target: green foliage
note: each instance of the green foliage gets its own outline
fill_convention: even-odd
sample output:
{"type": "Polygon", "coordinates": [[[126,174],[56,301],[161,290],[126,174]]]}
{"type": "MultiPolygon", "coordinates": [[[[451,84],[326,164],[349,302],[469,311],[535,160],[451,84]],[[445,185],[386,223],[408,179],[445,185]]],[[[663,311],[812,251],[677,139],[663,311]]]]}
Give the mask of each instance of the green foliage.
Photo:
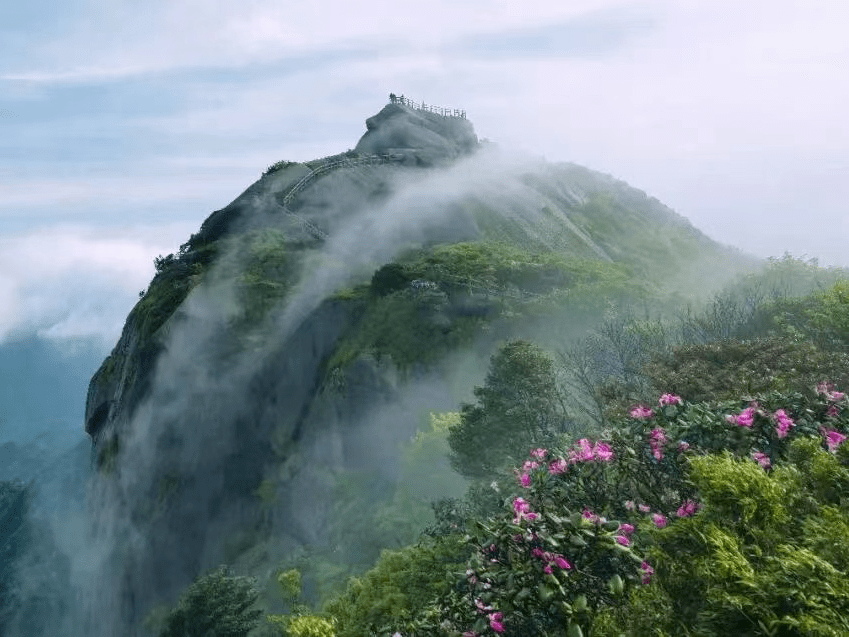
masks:
{"type": "Polygon", "coordinates": [[[483,387],[476,387],[474,393],[478,404],[463,404],[461,411],[460,422],[450,430],[448,439],[451,449],[451,464],[460,474],[479,479],[493,477],[510,461],[525,457],[529,449],[550,444],[563,425],[562,406],[555,382],[553,360],[534,345],[525,341],[514,341],[506,344],[491,358],[490,367],[483,387]]]}
{"type": "Polygon", "coordinates": [[[258,623],[263,612],[253,607],[258,597],[253,580],[245,577],[230,576],[226,568],[222,567],[199,578],[186,588],[177,605],[166,617],[159,637],[245,637],[258,623]]]}
{"type": "Polygon", "coordinates": [[[351,579],[345,592],[327,604],[326,609],[337,621],[336,631],[337,637],[358,637],[375,634],[388,635],[398,631],[406,635],[409,630],[434,630],[439,622],[432,604],[451,591],[454,574],[463,570],[467,554],[465,546],[456,536],[437,540],[424,541],[397,551],[384,551],[374,568],[361,577],[351,579]]]}
{"type": "Polygon", "coordinates": [[[821,508],[811,504],[821,501],[809,487],[806,469],[821,464],[831,469],[831,480],[845,481],[845,468],[817,442],[804,438],[793,441],[790,457],[797,459],[768,473],[751,461],[725,455],[694,458],[692,480],[703,498],[704,510],[695,518],[683,520],[655,533],[658,581],[669,594],[674,622],[703,635],[755,634],[764,635],[845,635],[849,629],[849,582],[845,568],[846,560],[834,548],[848,541],[847,531],[848,514],[834,507],[821,508]]]}
{"type": "Polygon", "coordinates": [[[269,175],[293,165],[296,165],[297,162],[294,162],[286,160],[281,160],[270,165],[263,173],[263,176],[269,175]]]}
{"type": "Polygon", "coordinates": [[[644,372],[655,387],[668,388],[691,402],[726,400],[742,393],[750,395],[772,391],[791,392],[807,391],[822,379],[829,379],[843,386],[849,385],[849,355],[821,350],[809,341],[775,335],[746,341],[728,340],[696,345],[686,345],[675,348],[671,353],[659,356],[645,366],[644,372]]]}

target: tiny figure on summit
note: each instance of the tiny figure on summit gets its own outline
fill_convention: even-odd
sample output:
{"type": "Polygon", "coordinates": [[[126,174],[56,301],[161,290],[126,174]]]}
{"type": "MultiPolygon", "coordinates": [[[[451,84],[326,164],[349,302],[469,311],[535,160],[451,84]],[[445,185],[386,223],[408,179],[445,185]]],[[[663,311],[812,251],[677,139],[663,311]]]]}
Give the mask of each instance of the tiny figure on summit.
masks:
{"type": "Polygon", "coordinates": [[[395,104],[397,100],[397,96],[393,93],[390,93],[389,95],[390,103],[395,104]]]}

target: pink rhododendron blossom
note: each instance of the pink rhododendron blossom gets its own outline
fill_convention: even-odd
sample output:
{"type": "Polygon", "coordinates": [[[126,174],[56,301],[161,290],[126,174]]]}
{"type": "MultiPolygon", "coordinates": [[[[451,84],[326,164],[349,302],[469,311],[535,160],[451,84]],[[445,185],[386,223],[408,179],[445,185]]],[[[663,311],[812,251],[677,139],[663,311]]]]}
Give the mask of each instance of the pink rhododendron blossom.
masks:
{"type": "Polygon", "coordinates": [[[661,407],[674,404],[680,405],[684,404],[682,398],[676,395],[670,393],[666,393],[661,396],[659,400],[659,404],[661,407]]]}
{"type": "Polygon", "coordinates": [[[584,509],[582,512],[582,517],[592,522],[599,522],[599,517],[589,509],[584,509]]]}
{"type": "Polygon", "coordinates": [[[619,544],[626,547],[630,546],[631,542],[631,541],[627,536],[623,535],[616,535],[618,536],[614,536],[614,540],[619,544]]]}
{"type": "Polygon", "coordinates": [[[547,574],[551,574],[553,573],[553,569],[551,565],[552,564],[546,564],[543,569],[543,571],[547,574]]]}
{"type": "Polygon", "coordinates": [[[532,549],[531,554],[535,557],[539,558],[543,558],[544,557],[544,553],[541,548],[535,547],[536,548],[532,549]]]}
{"type": "Polygon", "coordinates": [[[759,463],[762,468],[767,469],[771,468],[771,460],[768,454],[762,452],[754,451],[752,453],[752,458],[759,463]]]}
{"type": "Polygon", "coordinates": [[[744,427],[751,428],[754,421],[754,416],[757,409],[755,406],[750,406],[742,411],[741,413],[735,416],[731,415],[725,417],[729,423],[744,427]]]}
{"type": "MultiPolygon", "coordinates": [[[[523,518],[531,521],[535,520],[539,517],[538,514],[530,510],[530,504],[521,497],[514,498],[513,509],[515,514],[513,522],[515,524],[519,524],[523,518]]],[[[494,544],[492,548],[494,551],[494,544]]]]}
{"type": "Polygon", "coordinates": [[[690,447],[689,443],[685,441],[680,441],[678,447],[679,452],[683,452],[687,451],[690,447]]]}
{"type": "Polygon", "coordinates": [[[522,487],[527,488],[531,487],[531,476],[527,473],[522,473],[520,476],[519,481],[522,487]]]}
{"type": "Polygon", "coordinates": [[[485,611],[492,610],[492,607],[490,605],[486,605],[478,598],[476,599],[475,600],[475,604],[479,612],[483,612],[485,611]]]}
{"type": "Polygon", "coordinates": [[[573,450],[570,454],[570,460],[573,462],[590,461],[594,459],[594,455],[593,446],[588,439],[584,438],[577,441],[578,449],[573,450]]]}
{"type": "Polygon", "coordinates": [[[571,569],[571,565],[563,556],[558,554],[554,556],[554,561],[555,565],[559,567],[560,569],[565,570],[571,569]]]}
{"type": "Polygon", "coordinates": [[[663,528],[667,525],[668,521],[666,517],[663,514],[657,513],[652,514],[652,519],[657,528],[663,528]]]}
{"type": "Polygon", "coordinates": [[[630,410],[629,414],[633,419],[643,420],[651,418],[654,414],[653,410],[643,405],[636,405],[630,410]]]}
{"type": "Polygon", "coordinates": [[[490,626],[495,632],[500,633],[504,632],[504,627],[502,621],[503,613],[499,612],[496,612],[488,615],[490,626]]]}
{"type": "Polygon", "coordinates": [[[624,503],[625,510],[632,511],[635,509],[635,505],[634,501],[628,501],[624,503]]]}
{"type": "Polygon", "coordinates": [[[826,443],[830,452],[835,452],[838,446],[846,440],[847,436],[835,430],[827,430],[823,428],[821,430],[825,438],[826,443]]]}
{"type": "Polygon", "coordinates": [[[817,384],[817,393],[822,394],[829,402],[837,402],[845,398],[845,392],[836,391],[834,383],[822,382],[817,384]]]}
{"type": "Polygon", "coordinates": [[[556,475],[564,473],[568,467],[568,462],[564,459],[560,458],[553,461],[549,464],[549,474],[556,475]]]}
{"type": "Polygon", "coordinates": [[[479,637],[477,633],[473,631],[465,631],[462,635],[461,637],[479,637]]]}
{"type": "Polygon", "coordinates": [[[538,462],[529,460],[526,460],[522,466],[522,471],[527,472],[540,466],[538,462]]]}
{"type": "Polygon", "coordinates": [[[548,452],[545,448],[538,448],[531,451],[530,454],[533,457],[535,457],[541,460],[544,459],[548,452]]]}
{"type": "Polygon", "coordinates": [[[642,584],[645,585],[650,583],[651,577],[655,572],[648,562],[643,561],[640,568],[642,573],[642,584]]]}
{"type": "Polygon", "coordinates": [[[773,418],[776,422],[776,432],[779,438],[785,438],[788,434],[790,430],[795,424],[793,420],[789,417],[783,409],[779,409],[773,414],[773,418]]]}
{"type": "Polygon", "coordinates": [[[827,410],[826,413],[827,417],[835,418],[839,415],[839,411],[840,411],[836,405],[830,405],[827,410]]]}
{"type": "Polygon", "coordinates": [[[635,528],[632,524],[626,523],[621,523],[618,529],[627,535],[633,534],[632,533],[634,532],[635,528]]]}
{"type": "Polygon", "coordinates": [[[689,499],[684,501],[678,509],[676,513],[678,517],[690,517],[695,514],[700,507],[697,503],[689,499]]]}
{"type": "Polygon", "coordinates": [[[639,511],[643,513],[647,513],[651,510],[649,506],[644,504],[640,504],[638,507],[639,511]]]}
{"type": "Polygon", "coordinates": [[[659,461],[664,458],[663,449],[664,445],[669,441],[663,428],[656,428],[652,430],[649,439],[649,444],[654,458],[659,461]]]}
{"type": "Polygon", "coordinates": [[[598,442],[593,446],[593,451],[595,458],[603,462],[608,462],[612,460],[614,455],[613,451],[609,444],[602,442],[598,442]]]}

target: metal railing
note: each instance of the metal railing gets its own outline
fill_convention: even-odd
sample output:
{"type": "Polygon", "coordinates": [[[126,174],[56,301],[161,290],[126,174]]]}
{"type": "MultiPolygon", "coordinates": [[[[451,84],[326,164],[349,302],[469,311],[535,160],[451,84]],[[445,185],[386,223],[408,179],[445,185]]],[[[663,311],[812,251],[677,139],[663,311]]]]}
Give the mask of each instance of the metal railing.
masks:
{"type": "Polygon", "coordinates": [[[328,233],[320,228],[310,221],[296,214],[288,208],[288,204],[313,181],[329,172],[339,168],[367,165],[377,165],[400,162],[405,156],[400,154],[372,155],[366,155],[351,157],[344,154],[331,156],[308,163],[313,164],[320,160],[320,165],[315,168],[311,168],[309,173],[303,177],[293,186],[287,192],[279,204],[285,214],[297,222],[308,233],[315,238],[324,240],[329,237],[328,233]]]}
{"type": "Polygon", "coordinates": [[[466,119],[466,110],[448,108],[432,105],[428,105],[423,102],[419,103],[407,98],[403,95],[397,97],[394,93],[390,93],[390,103],[395,104],[400,104],[416,110],[420,110],[447,117],[453,117],[462,119],[466,119]]]}

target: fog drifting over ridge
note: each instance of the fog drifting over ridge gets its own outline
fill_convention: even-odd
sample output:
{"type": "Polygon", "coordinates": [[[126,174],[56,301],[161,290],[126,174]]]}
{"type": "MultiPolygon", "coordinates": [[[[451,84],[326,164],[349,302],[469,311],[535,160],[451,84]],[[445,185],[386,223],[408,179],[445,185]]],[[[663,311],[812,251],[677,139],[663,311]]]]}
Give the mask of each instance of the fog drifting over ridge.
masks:
{"type": "Polygon", "coordinates": [[[0,232],[27,232],[33,224],[157,225],[169,220],[195,225],[276,159],[308,160],[352,147],[364,117],[376,111],[390,90],[432,103],[466,109],[481,136],[558,161],[572,161],[612,174],[662,200],[715,239],[765,257],[790,253],[818,257],[823,265],[849,265],[839,238],[848,235],[849,130],[842,112],[849,95],[849,80],[842,69],[847,49],[841,26],[849,21],[849,5],[824,3],[815,10],[796,0],[751,3],[589,0],[518,7],[510,2],[431,2],[423,6],[374,0],[355,6],[337,1],[317,7],[281,8],[262,3],[156,2],[143,8],[123,1],[105,7],[82,0],[61,6],[45,0],[6,10],[0,25],[0,232]]]}

